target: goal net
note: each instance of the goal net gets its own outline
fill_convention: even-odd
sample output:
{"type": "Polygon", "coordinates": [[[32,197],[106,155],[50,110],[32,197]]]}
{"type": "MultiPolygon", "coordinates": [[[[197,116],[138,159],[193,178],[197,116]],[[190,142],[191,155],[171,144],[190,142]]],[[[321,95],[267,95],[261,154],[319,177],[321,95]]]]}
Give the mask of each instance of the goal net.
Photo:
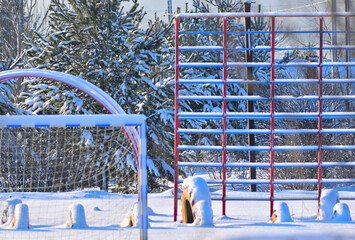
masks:
{"type": "MultiPolygon", "coordinates": [[[[136,197],[127,198],[118,193],[139,193],[141,220],[141,229],[146,223],[146,168],[145,117],[140,115],[41,115],[32,115],[28,116],[0,116],[0,189],[2,193],[1,200],[6,203],[0,209],[3,214],[2,227],[7,227],[6,222],[9,209],[5,209],[13,199],[18,199],[29,206],[29,224],[35,229],[43,227],[49,235],[61,230],[60,238],[65,238],[76,232],[65,232],[68,215],[79,214],[74,212],[73,204],[82,205],[79,218],[85,218],[84,223],[76,228],[90,228],[95,227],[101,230],[108,230],[117,236],[112,226],[117,226],[133,203],[137,201],[136,197]],[[131,130],[140,132],[140,139],[131,139],[131,130]]],[[[84,232],[89,237],[103,237],[89,230],[84,232]]],[[[31,230],[23,238],[32,239],[31,230]]],[[[84,238],[82,234],[76,237],[84,238]]],[[[75,223],[70,226],[75,228],[75,223]]],[[[20,237],[26,233],[22,232],[20,237]]]]}

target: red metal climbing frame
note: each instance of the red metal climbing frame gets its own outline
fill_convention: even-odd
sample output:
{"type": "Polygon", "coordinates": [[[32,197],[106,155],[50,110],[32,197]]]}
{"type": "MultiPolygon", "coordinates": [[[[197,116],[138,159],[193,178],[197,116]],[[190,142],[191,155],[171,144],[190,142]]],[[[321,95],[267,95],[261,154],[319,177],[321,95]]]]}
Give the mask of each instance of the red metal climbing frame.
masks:
{"type": "MultiPolygon", "coordinates": [[[[231,184],[269,184],[270,197],[264,200],[270,200],[270,217],[273,212],[273,200],[287,200],[283,198],[275,197],[274,184],[318,184],[318,198],[303,199],[287,198],[289,200],[319,200],[323,184],[336,183],[355,183],[355,179],[328,179],[322,178],[322,169],[328,167],[355,167],[355,161],[323,162],[323,151],[335,150],[344,151],[355,151],[355,145],[323,145],[323,134],[347,134],[350,138],[354,138],[355,128],[339,128],[323,129],[323,120],[350,119],[355,119],[355,109],[343,112],[324,111],[323,106],[323,100],[338,100],[355,101],[354,91],[348,95],[323,95],[323,84],[350,84],[354,89],[355,79],[351,78],[351,74],[346,78],[323,78],[324,68],[342,67],[355,68],[355,61],[335,62],[324,61],[324,50],[330,51],[337,49],[348,51],[355,50],[355,46],[348,45],[336,46],[325,46],[323,37],[324,33],[332,34],[333,32],[324,30],[324,19],[334,17],[341,17],[346,18],[355,17],[355,13],[258,13],[180,14],[175,17],[175,142],[174,146],[175,156],[174,169],[175,173],[174,180],[174,221],[177,221],[179,172],[179,167],[217,167],[222,168],[222,178],[220,182],[222,186],[222,215],[226,215],[226,200],[242,200],[229,198],[226,194],[226,185],[231,184]],[[261,50],[270,51],[270,62],[227,62],[227,54],[230,50],[227,45],[228,30],[228,19],[233,18],[248,18],[258,17],[270,18],[270,45],[255,49],[241,47],[236,50],[243,51],[248,50],[252,51],[261,50]],[[222,32],[181,32],[179,28],[181,19],[188,18],[222,18],[222,32]],[[318,48],[276,47],[276,34],[319,34],[318,48]],[[254,80],[245,80],[227,79],[228,69],[234,67],[270,67],[270,82],[262,82],[254,80]],[[319,31],[277,31],[275,20],[281,18],[319,18],[319,31]],[[310,62],[280,64],[275,59],[275,52],[288,50],[309,50],[318,51],[318,63],[310,62]],[[228,180],[226,176],[226,170],[231,167],[258,167],[269,168],[270,179],[228,180]],[[198,46],[179,46],[179,37],[187,34],[219,34],[223,36],[223,46],[202,47],[198,46]],[[270,97],[252,96],[229,96],[227,90],[228,84],[270,84],[270,97]],[[270,134],[270,146],[230,146],[227,142],[227,134],[270,134]],[[246,113],[227,112],[227,102],[238,100],[263,101],[270,101],[270,112],[246,113]],[[318,79],[275,79],[275,69],[281,67],[316,67],[318,71],[318,79]],[[309,96],[275,96],[275,88],[276,84],[318,84],[318,94],[309,96]],[[222,96],[185,96],[179,94],[179,86],[185,84],[206,84],[222,84],[222,96]],[[204,100],[222,101],[222,113],[181,112],[179,101],[204,100]],[[318,146],[313,146],[302,145],[298,146],[275,146],[275,138],[276,134],[317,134],[318,146]],[[183,162],[179,161],[181,152],[186,150],[205,150],[222,152],[222,163],[183,162]],[[270,151],[270,163],[263,163],[227,162],[227,151],[270,151]],[[318,179],[275,179],[275,168],[287,168],[290,167],[308,167],[317,168],[318,179]],[[316,151],[318,156],[318,162],[297,163],[293,162],[280,163],[275,162],[275,151],[316,151]],[[222,134],[222,146],[180,145],[180,134],[222,134]],[[288,101],[292,100],[308,100],[317,101],[318,112],[276,112],[275,105],[277,101],[288,101]],[[183,51],[222,51],[223,63],[187,62],[181,62],[179,55],[183,51]],[[180,79],[180,68],[210,68],[212,67],[222,69],[222,79],[180,79]],[[227,121],[231,119],[249,119],[270,121],[270,129],[227,129],[227,121]],[[295,120],[313,119],[318,121],[318,129],[275,129],[275,121],[280,119],[295,120]],[[184,129],[180,128],[181,120],[221,119],[222,124],[221,129],[184,129]]],[[[238,34],[253,34],[257,32],[241,32],[238,34]]],[[[339,31],[335,33],[345,33],[345,31],[339,31]]],[[[346,34],[355,33],[354,30],[346,34]]],[[[213,183],[219,182],[214,179],[213,183]]]]}

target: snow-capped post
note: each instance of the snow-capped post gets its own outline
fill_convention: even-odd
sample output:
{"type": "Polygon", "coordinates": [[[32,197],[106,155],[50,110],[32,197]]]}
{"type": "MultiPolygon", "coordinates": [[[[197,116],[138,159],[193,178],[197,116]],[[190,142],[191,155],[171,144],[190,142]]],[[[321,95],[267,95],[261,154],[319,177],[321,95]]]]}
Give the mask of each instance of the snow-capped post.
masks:
{"type": "MultiPolygon", "coordinates": [[[[251,32],[251,17],[244,17],[245,44],[245,63],[253,62],[253,53],[250,49],[252,46],[252,40],[250,30],[251,32]]],[[[246,80],[253,80],[253,68],[247,65],[246,70],[246,80]]],[[[248,153],[249,163],[256,163],[256,158],[255,151],[250,151],[249,149],[248,153]]],[[[248,146],[255,146],[255,135],[248,133],[248,146]]],[[[251,3],[253,3],[249,0],[244,2],[244,12],[249,14],[251,7],[251,3]]],[[[254,102],[248,99],[247,104],[247,112],[254,112],[254,102]]],[[[246,84],[247,95],[249,96],[254,95],[253,86],[255,85],[246,84]]],[[[250,179],[256,179],[256,167],[250,167],[250,179]]],[[[248,129],[255,129],[255,122],[252,118],[247,120],[248,125],[248,129]]],[[[250,184],[250,192],[256,192],[256,184],[250,184]]]]}
{"type": "Polygon", "coordinates": [[[323,191],[321,196],[319,206],[317,219],[315,220],[324,221],[328,221],[332,219],[333,211],[334,207],[338,202],[339,204],[339,195],[337,190],[333,189],[328,189],[323,191]]]}
{"type": "Polygon", "coordinates": [[[30,228],[29,219],[29,209],[27,205],[22,203],[20,203],[16,205],[15,210],[14,217],[12,222],[10,226],[11,229],[15,229],[19,230],[28,229],[30,228]]]}
{"type": "Polygon", "coordinates": [[[183,223],[191,223],[195,226],[207,226],[205,227],[213,226],[213,213],[211,205],[211,199],[208,186],[206,182],[203,178],[199,177],[189,177],[183,180],[182,191],[183,191],[181,201],[182,199],[182,209],[183,223]]]}
{"type": "Polygon", "coordinates": [[[69,208],[69,213],[67,221],[65,225],[66,228],[74,228],[78,229],[87,228],[85,213],[85,211],[83,205],[79,204],[71,204],[69,208]]]}
{"type": "Polygon", "coordinates": [[[272,217],[272,221],[273,223],[288,222],[293,222],[293,220],[292,220],[288,206],[285,202],[276,202],[275,204],[274,211],[272,217]]]}
{"type": "Polygon", "coordinates": [[[3,213],[1,221],[1,223],[5,225],[5,226],[9,226],[13,221],[15,213],[15,206],[22,203],[22,199],[12,198],[11,197],[5,201],[3,208],[3,213]]]}

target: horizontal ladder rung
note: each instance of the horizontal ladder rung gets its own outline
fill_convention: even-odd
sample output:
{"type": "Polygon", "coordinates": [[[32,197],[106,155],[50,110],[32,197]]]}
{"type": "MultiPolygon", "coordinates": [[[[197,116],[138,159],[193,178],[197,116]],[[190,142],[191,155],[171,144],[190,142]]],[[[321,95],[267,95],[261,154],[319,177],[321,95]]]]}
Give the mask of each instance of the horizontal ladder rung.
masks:
{"type": "MultiPolygon", "coordinates": [[[[317,162],[308,163],[295,162],[291,162],[293,163],[275,163],[274,166],[276,168],[297,168],[314,167],[318,167],[319,165],[317,162]]],[[[253,163],[245,162],[237,163],[239,162],[235,162],[233,163],[226,163],[226,167],[231,168],[239,168],[243,167],[250,168],[248,167],[265,168],[270,168],[270,163],[253,163]]],[[[217,167],[221,168],[222,167],[222,163],[207,162],[178,162],[178,166],[181,167],[217,167]]],[[[323,167],[355,167],[355,162],[323,162],[321,165],[323,167]]]]}
{"type": "MultiPolygon", "coordinates": [[[[196,145],[179,145],[178,148],[179,150],[208,151],[221,151],[223,150],[222,146],[216,146],[196,145]]],[[[274,149],[276,151],[317,151],[319,146],[315,145],[303,145],[301,146],[275,146],[274,149]]],[[[226,146],[226,150],[229,151],[270,151],[270,146],[226,146]]],[[[323,145],[322,148],[324,150],[355,150],[355,145],[323,145]]]]}
{"type": "MultiPolygon", "coordinates": [[[[226,184],[237,184],[241,185],[248,184],[255,184],[266,185],[270,184],[270,179],[235,179],[231,180],[226,180],[226,184]]],[[[318,184],[318,179],[275,179],[273,183],[279,185],[284,184],[318,184]]],[[[334,183],[355,183],[355,179],[323,179],[322,178],[321,183],[327,184],[334,183]]],[[[222,180],[218,180],[210,179],[205,181],[209,184],[222,184],[222,180]]]]}
{"type": "MultiPolygon", "coordinates": [[[[223,46],[185,46],[181,47],[177,48],[181,51],[223,51],[223,46]]],[[[257,46],[254,48],[249,48],[239,47],[231,48],[227,48],[228,51],[271,51],[271,47],[269,46],[257,46]]],[[[355,50],[355,46],[349,45],[332,45],[326,46],[325,44],[322,48],[325,50],[335,49],[348,50],[355,50]]],[[[319,50],[319,46],[316,46],[312,48],[302,47],[279,47],[275,48],[275,51],[297,50],[319,50]]]]}
{"type": "MultiPolygon", "coordinates": [[[[246,197],[240,196],[241,197],[229,196],[227,195],[225,198],[228,201],[270,201],[270,196],[254,196],[256,197],[250,196],[251,197],[245,196],[246,197]]],[[[303,197],[291,196],[275,196],[273,200],[276,201],[299,201],[314,200],[318,200],[318,197],[316,196],[307,196],[303,197]]],[[[214,200],[222,200],[222,197],[211,196],[211,199],[214,200]]]]}
{"type": "MultiPolygon", "coordinates": [[[[223,84],[224,81],[221,79],[179,79],[179,84],[223,84]]],[[[318,84],[320,80],[316,79],[276,79],[274,84],[318,84]]],[[[245,80],[241,79],[227,79],[226,83],[229,84],[270,84],[270,82],[268,81],[245,80]]],[[[355,83],[355,79],[323,79],[322,82],[324,84],[338,84],[355,83]]]]}
{"type": "MultiPolygon", "coordinates": [[[[355,133],[355,128],[351,128],[349,129],[321,129],[323,130],[319,131],[316,129],[275,129],[274,132],[276,134],[316,134],[320,132],[324,134],[348,134],[355,133]]],[[[223,134],[222,129],[178,129],[178,133],[183,134],[223,134]]],[[[272,132],[268,129],[227,129],[226,132],[228,134],[269,134],[272,132]]]]}
{"type": "MultiPolygon", "coordinates": [[[[241,101],[245,100],[256,101],[270,101],[271,99],[270,97],[266,97],[253,95],[251,96],[226,96],[226,100],[229,101],[241,101]]],[[[318,96],[314,95],[310,95],[308,96],[276,96],[275,95],[274,100],[280,101],[305,100],[310,100],[315,101],[320,100],[318,96]]],[[[178,99],[181,100],[190,100],[188,101],[197,100],[206,100],[221,101],[223,100],[223,96],[179,96],[178,99]]],[[[325,100],[355,100],[355,95],[345,95],[341,96],[327,95],[323,95],[320,99],[325,100]]]]}
{"type": "MultiPolygon", "coordinates": [[[[221,119],[223,116],[223,114],[219,112],[179,112],[178,115],[179,119],[221,119]]],[[[238,120],[244,119],[265,120],[269,120],[272,114],[268,113],[233,113],[227,112],[226,115],[227,119],[235,120],[240,119],[238,120]]],[[[310,112],[308,113],[275,113],[275,119],[288,119],[292,120],[301,119],[318,119],[318,112],[310,112]]],[[[321,115],[323,119],[350,119],[355,118],[355,112],[323,112],[321,115]]]]}

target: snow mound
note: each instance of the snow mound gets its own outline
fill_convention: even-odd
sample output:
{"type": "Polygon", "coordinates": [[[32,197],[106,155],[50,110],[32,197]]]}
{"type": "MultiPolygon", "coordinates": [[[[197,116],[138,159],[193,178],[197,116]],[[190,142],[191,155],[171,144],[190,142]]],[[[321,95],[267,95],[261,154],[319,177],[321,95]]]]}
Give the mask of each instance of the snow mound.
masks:
{"type": "Polygon", "coordinates": [[[193,208],[195,219],[192,225],[197,226],[207,227],[211,227],[214,226],[213,221],[213,212],[210,204],[207,202],[203,200],[201,200],[196,203],[193,208]]]}
{"type": "Polygon", "coordinates": [[[328,190],[323,190],[321,196],[320,200],[319,209],[318,215],[316,220],[323,221],[327,221],[331,220],[333,213],[333,209],[335,205],[335,204],[339,202],[339,195],[337,190],[331,189],[326,189],[328,190]]]}
{"type": "Polygon", "coordinates": [[[199,177],[189,177],[184,180],[182,187],[183,192],[182,199],[183,223],[192,223],[193,226],[214,226],[213,221],[213,211],[211,205],[211,198],[208,187],[206,182],[203,178],[199,177]],[[190,219],[193,218],[193,221],[190,219]]]}
{"type": "Polygon", "coordinates": [[[15,198],[10,198],[6,200],[4,204],[3,217],[2,215],[1,223],[4,224],[5,227],[9,226],[13,221],[15,212],[15,208],[17,204],[21,204],[23,202],[19,199],[15,198]]]}
{"type": "Polygon", "coordinates": [[[67,221],[65,225],[66,228],[74,228],[78,229],[87,228],[85,213],[85,211],[83,205],[79,204],[71,204],[69,208],[69,215],[67,221]]]}
{"type": "Polygon", "coordinates": [[[193,205],[199,201],[203,200],[210,204],[211,206],[211,199],[206,181],[203,178],[199,177],[189,177],[185,179],[184,179],[182,187],[183,191],[186,190],[189,195],[193,205]]]}
{"type": "Polygon", "coordinates": [[[29,229],[30,228],[29,221],[29,209],[27,205],[26,204],[18,203],[15,208],[15,212],[14,217],[12,223],[9,227],[9,228],[19,230],[25,229],[29,229]]]}
{"type": "Polygon", "coordinates": [[[285,202],[276,202],[274,206],[274,212],[272,218],[272,222],[278,223],[283,222],[293,222],[293,221],[290,214],[288,206],[285,202]]]}
{"type": "Polygon", "coordinates": [[[352,221],[350,211],[348,205],[344,203],[338,203],[334,206],[333,210],[332,221],[337,222],[347,222],[352,221]]]}
{"type": "Polygon", "coordinates": [[[92,208],[92,211],[103,211],[98,207],[96,206],[92,208]]]}
{"type": "MultiPolygon", "coordinates": [[[[130,209],[123,220],[121,221],[120,226],[123,227],[131,227],[138,228],[140,220],[139,219],[140,216],[139,211],[139,202],[135,202],[130,209]]],[[[147,207],[147,214],[150,215],[151,215],[155,214],[151,208],[149,207],[147,207]]],[[[148,223],[148,228],[149,226],[149,221],[148,223]]]]}

